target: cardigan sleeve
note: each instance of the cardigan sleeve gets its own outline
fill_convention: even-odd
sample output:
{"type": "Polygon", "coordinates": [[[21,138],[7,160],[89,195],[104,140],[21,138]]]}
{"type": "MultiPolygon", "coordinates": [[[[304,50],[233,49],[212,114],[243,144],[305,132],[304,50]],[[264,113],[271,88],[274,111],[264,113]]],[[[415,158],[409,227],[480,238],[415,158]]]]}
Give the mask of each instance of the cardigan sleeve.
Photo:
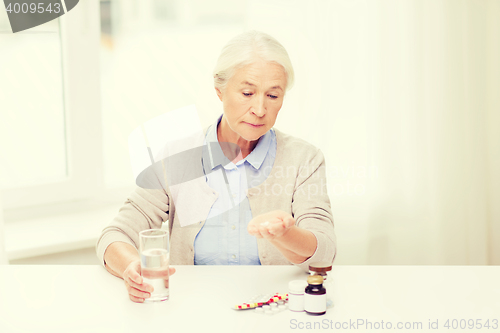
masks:
{"type": "Polygon", "coordinates": [[[317,247],[315,253],[305,261],[295,265],[307,271],[310,263],[322,261],[332,263],[336,254],[336,237],[334,231],[333,217],[330,203],[327,191],[327,187],[325,167],[325,160],[321,151],[317,149],[316,153],[299,169],[294,193],[292,199],[292,212],[296,221],[296,225],[313,233],[317,240],[317,247]]]}
{"type": "Polygon", "coordinates": [[[169,216],[169,207],[170,201],[167,192],[163,189],[145,189],[138,186],[128,197],[124,204],[119,210],[118,214],[106,228],[104,228],[97,242],[96,247],[97,255],[102,265],[105,265],[104,256],[107,247],[114,242],[124,242],[138,248],[138,235],[140,231],[147,229],[155,228],[159,229],[164,221],[168,220],[169,216]]]}

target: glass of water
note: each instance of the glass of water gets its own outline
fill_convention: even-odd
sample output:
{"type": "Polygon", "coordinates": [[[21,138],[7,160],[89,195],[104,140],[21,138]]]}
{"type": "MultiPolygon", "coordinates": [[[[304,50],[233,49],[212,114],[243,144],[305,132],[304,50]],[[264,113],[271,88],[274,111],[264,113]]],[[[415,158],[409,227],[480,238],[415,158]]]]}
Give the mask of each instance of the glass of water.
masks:
{"type": "Polygon", "coordinates": [[[147,283],[153,286],[154,290],[151,294],[151,297],[144,300],[147,302],[154,302],[168,300],[169,296],[169,259],[170,254],[169,249],[169,242],[168,231],[159,229],[150,229],[139,232],[139,234],[141,265],[141,274],[145,283],[147,283]]]}

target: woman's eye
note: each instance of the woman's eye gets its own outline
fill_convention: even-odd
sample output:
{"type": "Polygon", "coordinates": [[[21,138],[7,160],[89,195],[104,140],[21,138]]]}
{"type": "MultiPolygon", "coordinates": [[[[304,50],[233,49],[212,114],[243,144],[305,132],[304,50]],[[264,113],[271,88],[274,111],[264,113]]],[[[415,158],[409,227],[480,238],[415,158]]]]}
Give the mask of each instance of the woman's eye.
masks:
{"type": "Polygon", "coordinates": [[[251,93],[245,93],[244,91],[243,95],[246,96],[250,96],[253,94],[251,93]]]}
{"type": "Polygon", "coordinates": [[[267,95],[271,98],[274,99],[278,98],[278,96],[274,95],[267,95]]]}

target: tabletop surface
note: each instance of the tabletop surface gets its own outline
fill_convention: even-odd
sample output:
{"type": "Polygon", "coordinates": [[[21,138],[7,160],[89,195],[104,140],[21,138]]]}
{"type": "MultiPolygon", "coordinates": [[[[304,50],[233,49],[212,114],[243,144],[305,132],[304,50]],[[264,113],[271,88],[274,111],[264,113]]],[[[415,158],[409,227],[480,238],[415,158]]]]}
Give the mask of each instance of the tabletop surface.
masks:
{"type": "Polygon", "coordinates": [[[177,271],[170,279],[170,300],[151,304],[137,304],[130,301],[122,280],[111,275],[102,266],[0,266],[0,333],[19,332],[242,332],[325,331],[380,331],[376,327],[387,329],[390,324],[393,331],[446,332],[500,332],[500,267],[494,266],[334,266],[330,274],[334,305],[323,317],[287,311],[271,315],[256,314],[253,310],[238,311],[231,309],[233,305],[247,301],[256,294],[288,293],[288,281],[307,278],[308,274],[293,266],[175,266],[177,271]]]}

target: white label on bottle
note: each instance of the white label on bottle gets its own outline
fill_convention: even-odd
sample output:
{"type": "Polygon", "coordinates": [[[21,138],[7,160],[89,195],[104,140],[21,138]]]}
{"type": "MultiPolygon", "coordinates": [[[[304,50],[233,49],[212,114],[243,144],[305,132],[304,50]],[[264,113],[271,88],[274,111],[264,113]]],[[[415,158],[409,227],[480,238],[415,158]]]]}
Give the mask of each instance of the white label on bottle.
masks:
{"type": "Polygon", "coordinates": [[[307,292],[304,296],[304,310],[307,312],[317,313],[321,313],[326,311],[326,294],[320,295],[315,295],[307,294],[307,292]]]}
{"type": "Polygon", "coordinates": [[[293,311],[299,312],[304,311],[304,294],[295,294],[289,293],[288,300],[288,305],[290,310],[293,311]]]}

